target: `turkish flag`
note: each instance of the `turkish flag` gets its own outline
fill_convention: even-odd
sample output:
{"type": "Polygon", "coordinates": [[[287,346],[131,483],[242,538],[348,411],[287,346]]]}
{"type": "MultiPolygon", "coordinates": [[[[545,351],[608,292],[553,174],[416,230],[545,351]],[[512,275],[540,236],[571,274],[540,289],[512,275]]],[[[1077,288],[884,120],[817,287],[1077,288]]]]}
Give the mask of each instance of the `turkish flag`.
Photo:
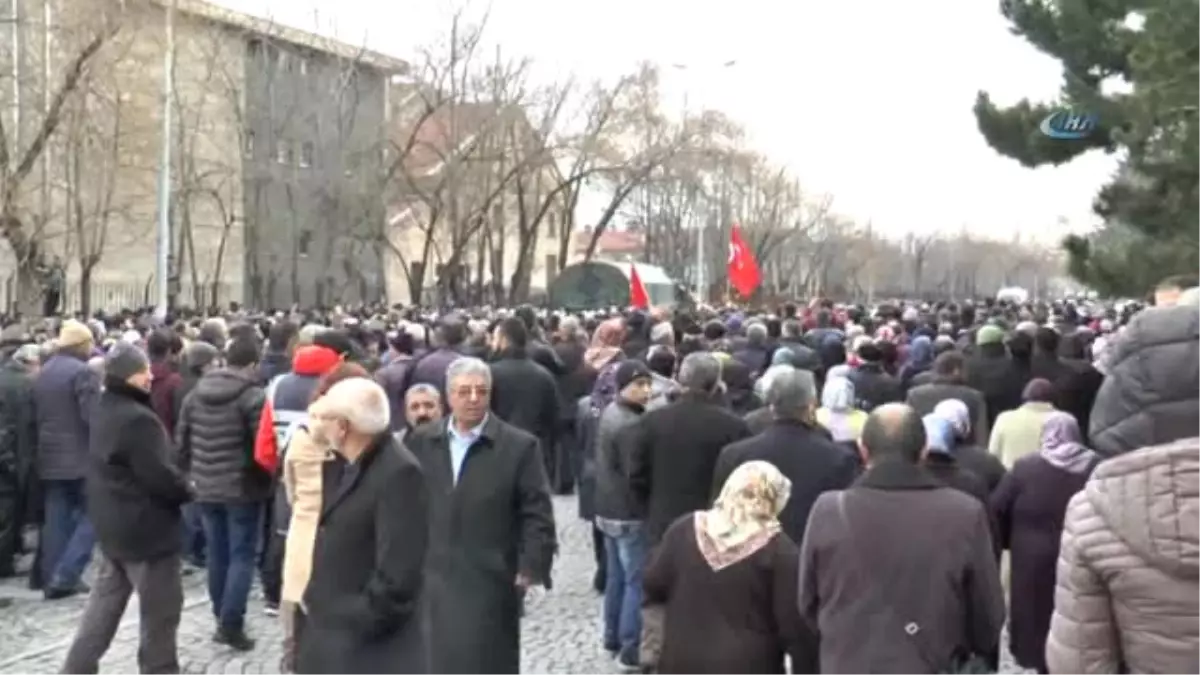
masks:
{"type": "Polygon", "coordinates": [[[729,255],[727,267],[728,277],[732,286],[744,297],[750,297],[761,281],[761,275],[756,261],[753,254],[742,237],[739,225],[735,223],[732,228],[729,246],[729,255]]]}
{"type": "Polygon", "coordinates": [[[649,306],[649,301],[648,294],[640,278],[635,264],[631,263],[629,297],[630,295],[630,306],[641,309],[647,309],[649,306]]]}

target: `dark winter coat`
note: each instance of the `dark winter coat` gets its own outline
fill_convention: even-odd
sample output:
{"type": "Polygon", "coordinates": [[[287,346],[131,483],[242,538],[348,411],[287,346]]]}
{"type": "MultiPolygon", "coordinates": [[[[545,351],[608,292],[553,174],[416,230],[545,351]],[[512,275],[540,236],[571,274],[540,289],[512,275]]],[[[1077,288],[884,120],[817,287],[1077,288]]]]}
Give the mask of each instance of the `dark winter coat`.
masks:
{"type": "Polygon", "coordinates": [[[38,430],[37,464],[39,477],[44,480],[68,480],[84,478],[87,460],[90,427],[93,420],[93,410],[99,395],[100,381],[82,359],[70,353],[60,352],[50,357],[41,369],[34,383],[34,396],[38,430]]]}
{"type": "Polygon", "coordinates": [[[693,513],[684,515],[671,526],[644,571],[643,588],[647,604],[665,604],[663,645],[657,673],[786,673],[784,655],[791,653],[794,673],[816,672],[815,641],[798,613],[796,601],[797,547],[785,533],[778,534],[759,550],[721,571],[714,571],[699,550],[693,513]]]}
{"type": "Polygon", "coordinates": [[[862,363],[853,371],[851,378],[855,386],[856,406],[867,413],[884,404],[900,402],[904,400],[904,390],[899,380],[884,370],[882,363],[862,363]]]}
{"type": "Polygon", "coordinates": [[[954,399],[962,401],[967,407],[970,413],[973,439],[973,444],[986,446],[989,440],[990,429],[986,402],[982,393],[964,384],[936,378],[933,383],[916,387],[907,392],[906,402],[922,416],[932,413],[937,404],[945,400],[954,399]]]}
{"type": "Polygon", "coordinates": [[[1025,668],[1046,669],[1045,647],[1054,605],[1056,570],[1065,515],[1069,501],[1086,483],[1090,473],[1070,473],[1049,463],[1038,453],[1019,458],[990,500],[996,518],[1000,545],[1011,552],[1009,647],[1018,664],[1025,668]]]}
{"type": "Polygon", "coordinates": [[[858,474],[859,461],[845,447],[833,442],[819,430],[794,421],[776,420],[760,434],[734,443],[721,450],[714,472],[711,494],[714,500],[734,470],[743,463],[756,460],[768,461],[792,482],[791,493],[787,503],[778,518],[784,530],[793,541],[802,541],[811,508],[817,497],[826,491],[846,489],[858,474]]]}
{"type": "Polygon", "coordinates": [[[599,419],[595,444],[595,516],[612,520],[639,521],[644,519],[647,505],[634,497],[629,481],[629,458],[632,444],[631,439],[636,430],[631,427],[645,411],[641,406],[618,399],[605,408],[599,419]]]}
{"type": "Polygon", "coordinates": [[[255,374],[219,368],[204,375],[185,400],[180,416],[177,443],[180,465],[187,471],[194,488],[196,502],[238,503],[263,501],[270,495],[271,477],[254,462],[254,446],[265,394],[255,374]]]}
{"type": "Polygon", "coordinates": [[[170,441],[161,422],[151,407],[149,394],[116,380],[109,380],[99,399],[91,432],[89,454],[85,463],[87,469],[86,492],[89,519],[94,528],[98,545],[105,556],[118,561],[144,561],[179,553],[181,546],[181,506],[191,498],[184,477],[172,463],[170,441]]]}
{"type": "Polygon", "coordinates": [[[279,351],[269,350],[265,352],[259,365],[259,383],[264,386],[277,376],[291,371],[292,359],[285,351],[279,351]]]}
{"type": "MultiPolygon", "coordinates": [[[[542,366],[523,354],[509,352],[491,364],[492,378],[492,410],[501,419],[535,436],[540,442],[540,448],[544,461],[555,457],[558,431],[560,423],[559,396],[554,376],[542,366]]],[[[547,468],[554,466],[548,462],[547,468]]]]}
{"type": "Polygon", "coordinates": [[[415,456],[385,432],[347,471],[354,472],[344,480],[323,481],[323,505],[314,549],[312,573],[305,592],[307,619],[297,658],[297,673],[421,673],[430,672],[422,599],[425,586],[424,564],[429,539],[428,518],[429,501],[427,480],[415,456]]]}
{"type": "Polygon", "coordinates": [[[1000,459],[983,448],[973,445],[959,445],[954,448],[955,459],[960,467],[980,477],[986,485],[989,495],[993,493],[1008,471],[1000,459]]]}
{"type": "Polygon", "coordinates": [[[710,507],[711,501],[710,492],[716,463],[722,449],[729,444],[751,436],[744,420],[713,401],[713,397],[686,391],[674,402],[645,414],[638,422],[635,436],[631,439],[630,482],[634,497],[648,506],[644,528],[649,546],[657,544],[668,526],[682,515],[710,507]]]}
{"type": "Polygon", "coordinates": [[[994,428],[997,417],[1003,412],[1017,408],[1022,404],[1022,392],[1031,377],[1029,371],[1020,366],[1009,357],[1003,344],[979,345],[975,354],[966,363],[966,383],[971,387],[981,392],[986,404],[988,428],[994,428]]]}
{"type": "Polygon", "coordinates": [[[880,462],[868,469],[848,491],[824,493],[814,505],[800,556],[799,600],[801,613],[820,632],[821,672],[842,673],[894,672],[917,673],[946,672],[955,653],[996,656],[1005,610],[996,560],[990,545],[985,508],[974,499],[945,486],[920,467],[894,460],[880,462]],[[916,623],[930,655],[927,659],[904,629],[908,623],[916,623]]]}
{"type": "Polygon", "coordinates": [[[35,457],[37,446],[37,427],[32,380],[23,367],[14,362],[10,361],[0,365],[0,492],[9,489],[15,492],[29,477],[35,457]]]}
{"type": "Polygon", "coordinates": [[[1054,394],[1053,403],[1055,407],[1074,416],[1078,422],[1083,433],[1085,445],[1091,443],[1088,435],[1089,421],[1097,393],[1104,378],[1090,363],[1060,358],[1056,355],[1040,353],[1034,355],[1031,364],[1031,377],[1049,380],[1054,386],[1054,394]]]}
{"type": "Polygon", "coordinates": [[[429,673],[517,673],[520,669],[520,630],[521,596],[515,583],[519,573],[535,582],[549,585],[551,567],[557,544],[551,498],[536,438],[491,414],[485,422],[480,439],[468,449],[457,483],[453,479],[446,420],[410,431],[405,440],[425,471],[430,497],[430,540],[425,572],[431,647],[429,673]]]}
{"type": "Polygon", "coordinates": [[[176,403],[176,398],[180,396],[179,391],[182,382],[182,378],[173,365],[166,361],[156,361],[151,364],[152,381],[150,394],[153,408],[163,423],[169,437],[173,438],[178,414],[179,407],[176,403]]]}
{"type": "Polygon", "coordinates": [[[390,422],[393,432],[406,428],[405,401],[406,394],[405,385],[408,378],[409,372],[413,365],[413,358],[408,355],[398,355],[381,368],[375,372],[375,380],[384,390],[388,397],[390,408],[390,422]]]}

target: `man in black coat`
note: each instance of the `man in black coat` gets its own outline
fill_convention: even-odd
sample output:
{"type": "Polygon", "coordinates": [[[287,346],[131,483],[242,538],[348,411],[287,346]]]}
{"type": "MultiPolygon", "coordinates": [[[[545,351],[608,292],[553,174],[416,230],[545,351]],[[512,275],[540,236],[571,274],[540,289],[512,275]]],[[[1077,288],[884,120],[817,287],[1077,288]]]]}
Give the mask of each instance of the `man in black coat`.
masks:
{"type": "MultiPolygon", "coordinates": [[[[713,476],[712,493],[715,499],[734,470],[746,462],[760,460],[769,462],[791,481],[790,497],[778,518],[784,532],[795,542],[802,542],[810,511],[817,498],[826,491],[846,489],[858,474],[859,462],[847,449],[834,442],[812,423],[816,401],[815,377],[809,371],[794,369],[775,376],[765,394],[774,420],[761,434],[732,444],[721,451],[713,476]]],[[[798,650],[792,654],[792,673],[820,673],[818,658],[819,652],[816,636],[809,634],[807,639],[797,643],[798,650]]]]}
{"type": "Polygon", "coordinates": [[[857,354],[861,361],[860,365],[853,371],[851,378],[854,384],[857,406],[868,413],[878,406],[902,401],[904,397],[904,390],[900,381],[885,370],[883,363],[883,353],[878,345],[867,343],[859,347],[857,354]]]}
{"type": "Polygon", "coordinates": [[[385,390],[369,378],[350,378],[337,383],[314,405],[309,426],[314,442],[334,449],[346,462],[342,471],[325,471],[323,503],[314,550],[312,573],[304,596],[303,613],[297,616],[297,673],[430,673],[425,626],[421,613],[425,584],[424,566],[429,536],[429,492],[424,471],[414,456],[390,434],[390,404],[385,390]]]}
{"type": "Polygon", "coordinates": [[[534,585],[549,586],[556,539],[552,504],[537,438],[488,412],[493,390],[492,370],[479,359],[464,357],[450,365],[446,378],[451,415],[444,421],[414,429],[404,440],[424,468],[430,488],[430,538],[426,572],[431,645],[429,673],[517,673],[520,669],[520,618],[524,591],[534,585]]]}
{"type": "Polygon", "coordinates": [[[138,659],[140,672],[180,672],[175,641],[182,611],[181,558],[181,506],[191,498],[185,480],[172,464],[170,439],[150,404],[150,364],[146,355],[133,345],[119,342],[105,359],[106,384],[92,419],[86,480],[88,514],[95,531],[100,553],[95,580],[62,672],[75,673],[97,673],[100,660],[112,640],[132,592],[139,596],[140,636],[138,659]]]}
{"type": "Polygon", "coordinates": [[[519,318],[509,317],[500,322],[493,335],[492,348],[496,358],[491,364],[493,395],[491,399],[492,410],[500,419],[534,436],[539,440],[541,453],[548,478],[558,476],[558,467],[568,460],[557,456],[557,438],[560,422],[560,400],[557,385],[553,375],[529,356],[529,335],[524,323],[519,318]]]}
{"type": "Polygon", "coordinates": [[[988,427],[992,428],[1000,414],[1018,407],[1022,404],[1022,393],[1029,379],[1028,371],[1018,367],[1010,357],[1004,343],[1005,333],[999,326],[987,325],[980,328],[975,335],[976,350],[966,363],[966,383],[983,394],[986,403],[988,427]]]}
{"type": "Polygon", "coordinates": [[[911,406],[922,416],[932,413],[937,404],[947,399],[957,399],[966,404],[970,412],[973,432],[973,443],[985,447],[989,440],[988,414],[986,401],[982,393],[966,384],[966,364],[964,355],[957,352],[946,352],[935,359],[933,368],[935,375],[933,382],[913,388],[908,392],[906,403],[911,406]]]}
{"type": "Polygon", "coordinates": [[[698,352],[687,356],[681,365],[678,379],[683,391],[674,402],[646,413],[631,431],[629,469],[630,488],[635,498],[646,505],[645,533],[648,547],[656,547],[668,526],[683,514],[709,508],[712,479],[719,454],[724,447],[752,435],[745,421],[721,405],[721,364],[712,353],[698,352]]]}
{"type": "Polygon", "coordinates": [[[0,365],[0,579],[15,575],[14,562],[19,550],[22,531],[28,515],[27,498],[36,449],[37,426],[34,408],[32,378],[36,375],[40,362],[35,345],[28,345],[16,351],[11,358],[0,365]]]}

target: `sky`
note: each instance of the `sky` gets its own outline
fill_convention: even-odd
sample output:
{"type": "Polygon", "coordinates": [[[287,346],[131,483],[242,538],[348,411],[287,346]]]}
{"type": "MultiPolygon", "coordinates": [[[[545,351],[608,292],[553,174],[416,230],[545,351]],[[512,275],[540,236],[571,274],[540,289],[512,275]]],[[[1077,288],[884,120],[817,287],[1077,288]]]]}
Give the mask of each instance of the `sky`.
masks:
{"type": "MultiPolygon", "coordinates": [[[[1115,169],[1116,159],[1095,151],[1062,166],[1027,169],[991,149],[979,133],[971,109],[977,90],[986,90],[1000,103],[1054,98],[1062,75],[1057,63],[1011,33],[994,0],[923,0],[913,3],[873,0],[455,0],[215,0],[220,4],[408,59],[446,34],[456,8],[464,7],[467,18],[489,12],[484,42],[501,47],[506,55],[530,57],[537,66],[536,77],[549,81],[574,73],[577,79],[613,81],[645,59],[662,65],[664,106],[675,111],[718,108],[746,127],[752,147],[795,174],[812,195],[831,194],[834,210],[893,236],[967,230],[985,236],[1055,242],[1068,232],[1084,232],[1097,224],[1089,208],[1094,194],[1115,169]]],[[[577,222],[594,222],[605,202],[595,194],[580,205],[577,222]]]]}

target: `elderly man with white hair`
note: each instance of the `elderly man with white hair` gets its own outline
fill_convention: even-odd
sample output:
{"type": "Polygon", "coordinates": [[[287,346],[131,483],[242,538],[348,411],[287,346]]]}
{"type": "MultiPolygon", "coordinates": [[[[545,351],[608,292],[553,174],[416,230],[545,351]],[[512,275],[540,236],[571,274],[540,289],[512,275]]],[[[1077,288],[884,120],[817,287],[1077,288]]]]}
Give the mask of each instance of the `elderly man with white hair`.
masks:
{"type": "Polygon", "coordinates": [[[354,377],[334,384],[310,409],[310,432],[314,442],[330,448],[347,462],[339,480],[328,487],[314,550],[312,572],[304,597],[305,619],[296,664],[298,672],[429,673],[422,619],[419,615],[425,576],[423,570],[429,535],[429,495],[424,472],[412,453],[395,441],[390,432],[390,406],[384,389],[368,378],[354,377]]]}
{"type": "Polygon", "coordinates": [[[477,358],[459,357],[447,369],[445,386],[451,414],[445,420],[413,429],[404,439],[427,473],[430,484],[431,535],[428,574],[431,647],[430,672],[447,673],[520,673],[520,617],[523,592],[533,584],[548,586],[556,541],[552,504],[537,438],[491,414],[492,372],[488,365],[477,358]]]}

